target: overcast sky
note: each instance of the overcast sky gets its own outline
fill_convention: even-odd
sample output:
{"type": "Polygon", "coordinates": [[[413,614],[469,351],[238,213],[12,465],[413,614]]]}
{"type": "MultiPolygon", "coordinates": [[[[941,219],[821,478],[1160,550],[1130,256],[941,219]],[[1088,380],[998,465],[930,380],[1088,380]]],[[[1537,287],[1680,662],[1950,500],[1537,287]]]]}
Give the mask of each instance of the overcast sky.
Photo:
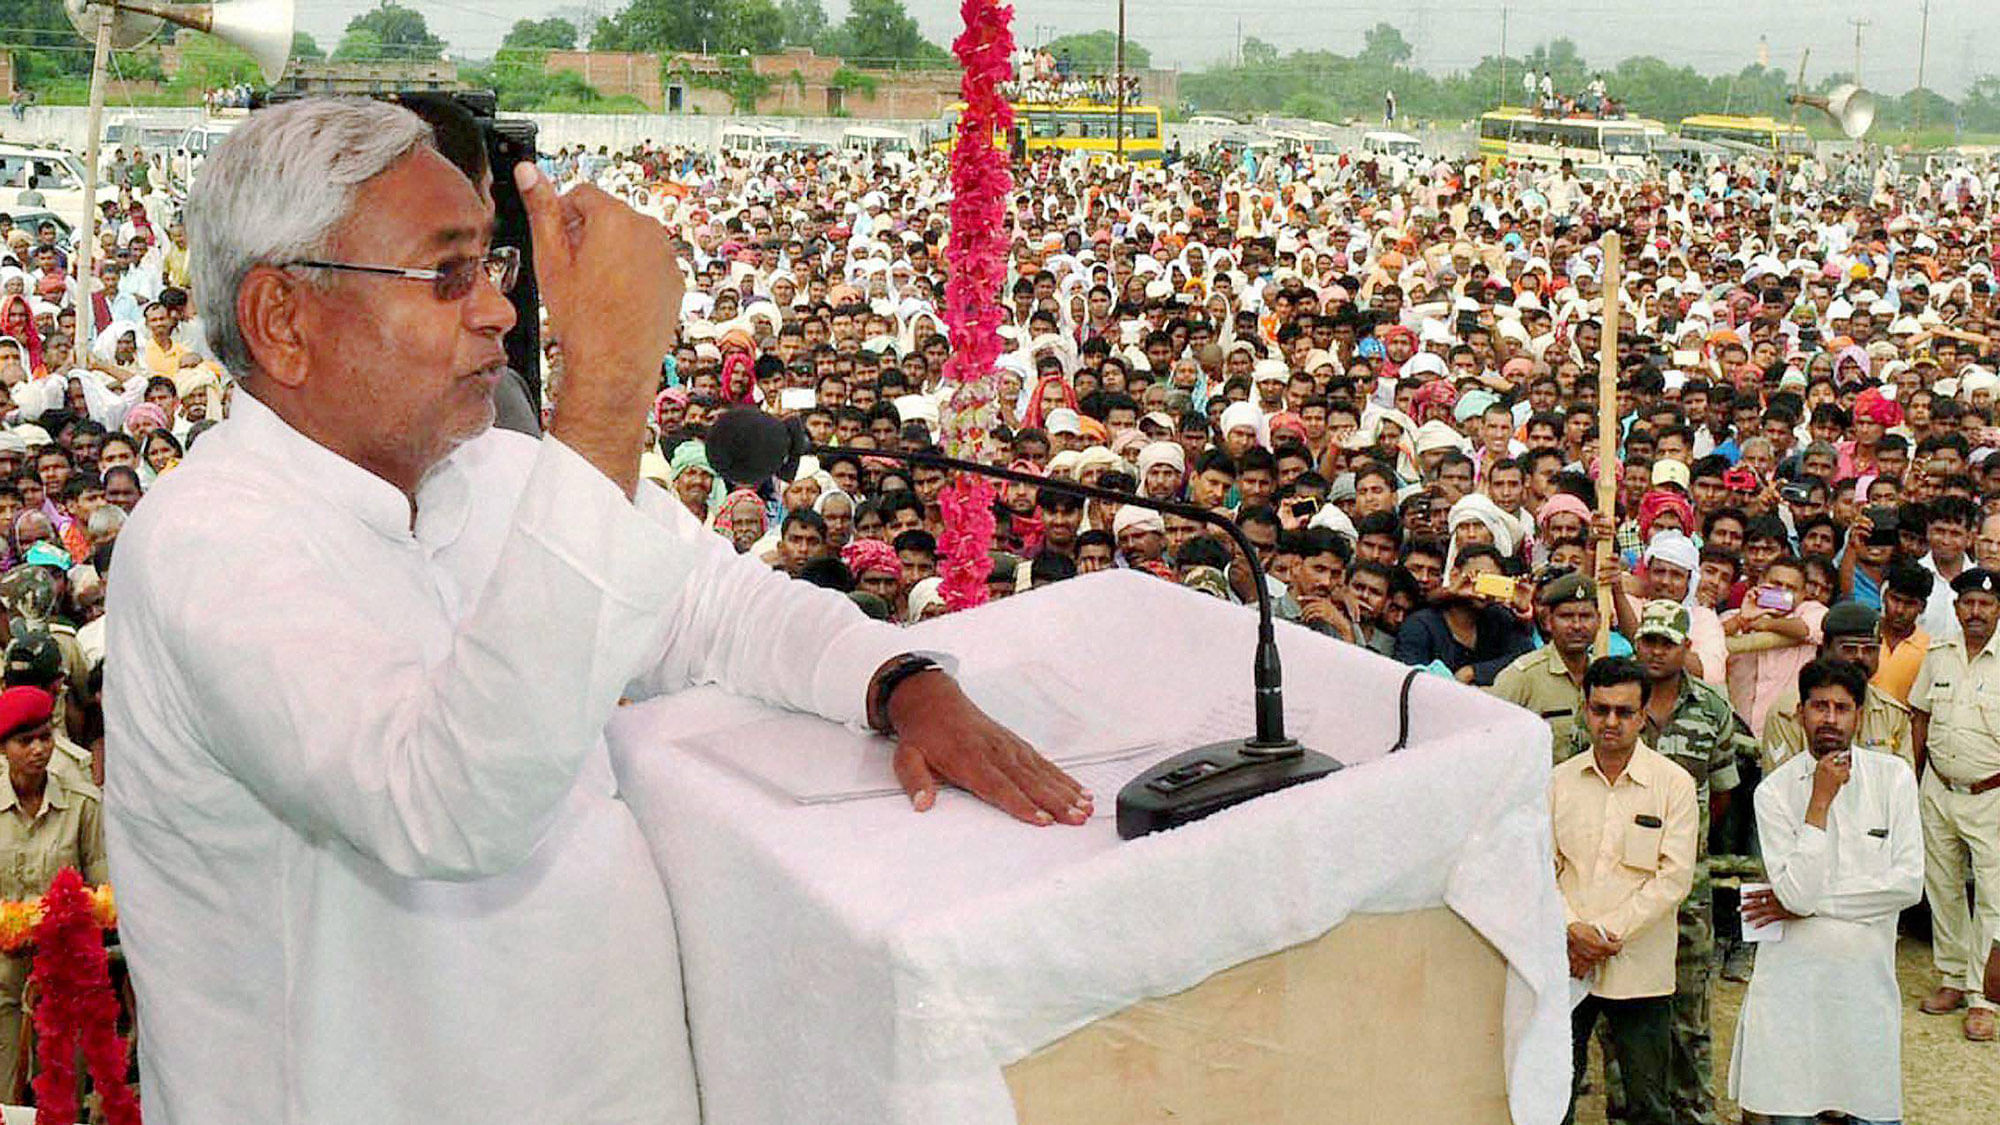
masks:
{"type": "MultiPolygon", "coordinates": [[[[1196,67],[1230,56],[1240,31],[1288,50],[1311,46],[1349,53],[1358,48],[1363,30],[1382,19],[1398,25],[1416,48],[1415,64],[1436,71],[1463,70],[1500,47],[1502,9],[1507,9],[1507,53],[1519,57],[1539,42],[1567,35],[1588,59],[1607,66],[1628,55],[1651,54],[1707,72],[1732,72],[1757,60],[1759,39],[1768,42],[1771,64],[1793,70],[1803,50],[1811,49],[1810,75],[1853,68],[1856,18],[1870,21],[1862,33],[1862,76],[1869,87],[1898,93],[1916,85],[1923,0],[1507,0],[1398,0],[1394,3],[1341,0],[1128,0],[1128,35],[1152,50],[1156,64],[1196,67]]],[[[1931,0],[1927,85],[1953,96],[1980,74],[2000,72],[2000,4],[1990,0],[1931,0]]],[[[570,5],[609,14],[623,5],[610,0],[401,0],[424,13],[432,30],[465,55],[489,55],[515,19],[541,17],[570,5]]],[[[1016,0],[1016,36],[1024,40],[1115,27],[1118,0],[1016,0]]],[[[374,0],[300,0],[300,26],[330,49],[349,17],[373,5],[374,0]]],[[[904,0],[929,37],[945,44],[958,27],[958,0],[904,0]]],[[[822,0],[834,20],[844,17],[846,0],[822,0]]]]}

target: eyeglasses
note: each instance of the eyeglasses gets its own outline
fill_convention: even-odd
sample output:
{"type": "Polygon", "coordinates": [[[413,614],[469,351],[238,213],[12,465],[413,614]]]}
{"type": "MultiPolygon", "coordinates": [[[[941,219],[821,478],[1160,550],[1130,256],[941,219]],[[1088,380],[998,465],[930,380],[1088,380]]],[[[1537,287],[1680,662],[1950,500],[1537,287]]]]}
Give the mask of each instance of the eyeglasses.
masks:
{"type": "Polygon", "coordinates": [[[297,267],[367,274],[430,282],[435,297],[442,302],[456,302],[470,295],[482,273],[503,294],[509,293],[518,280],[520,269],[520,250],[510,246],[499,246],[480,257],[468,256],[454,258],[433,269],[397,267],[316,260],[304,260],[288,264],[297,267]]]}

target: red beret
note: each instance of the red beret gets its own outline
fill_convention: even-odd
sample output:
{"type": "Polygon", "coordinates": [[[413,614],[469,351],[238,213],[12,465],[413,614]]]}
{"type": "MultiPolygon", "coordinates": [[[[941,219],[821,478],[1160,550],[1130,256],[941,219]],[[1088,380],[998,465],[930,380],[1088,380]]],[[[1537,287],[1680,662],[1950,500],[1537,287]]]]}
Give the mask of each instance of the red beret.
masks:
{"type": "Polygon", "coordinates": [[[24,686],[0,690],[0,738],[9,737],[21,731],[35,728],[49,721],[53,712],[53,700],[49,693],[40,688],[24,686]]]}

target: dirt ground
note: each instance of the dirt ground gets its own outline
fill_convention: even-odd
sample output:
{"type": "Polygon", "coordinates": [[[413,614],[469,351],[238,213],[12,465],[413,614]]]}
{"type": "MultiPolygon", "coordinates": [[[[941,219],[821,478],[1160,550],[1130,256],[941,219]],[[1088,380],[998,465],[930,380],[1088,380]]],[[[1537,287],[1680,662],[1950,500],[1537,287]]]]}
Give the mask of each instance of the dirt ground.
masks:
{"type": "MultiPolygon", "coordinates": [[[[1898,974],[1904,996],[1903,1047],[1905,1125],[1993,1125],[2000,1120],[2000,1043],[1968,1043],[1961,1033],[1962,1012],[1946,1016],[1923,1015],[1916,1006],[1937,984],[1927,944],[1904,937],[1898,948],[1898,974]]],[[[1714,1024],[1715,1089],[1722,1109],[1721,1120],[1732,1125],[1739,1120],[1735,1104],[1726,1097],[1729,1058],[1737,1017],[1746,986],[1718,979],[1712,1009],[1714,1024]]],[[[1601,1064],[1592,1060],[1593,1089],[1580,1100],[1577,1118],[1579,1125],[1604,1125],[1601,1064]]]]}

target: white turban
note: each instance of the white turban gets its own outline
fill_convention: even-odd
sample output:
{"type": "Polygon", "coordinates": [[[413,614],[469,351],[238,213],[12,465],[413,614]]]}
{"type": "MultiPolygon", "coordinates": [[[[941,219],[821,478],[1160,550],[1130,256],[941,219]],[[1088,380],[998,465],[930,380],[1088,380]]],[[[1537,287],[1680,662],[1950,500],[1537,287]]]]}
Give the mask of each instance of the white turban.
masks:
{"type": "Polygon", "coordinates": [[[1249,400],[1230,404],[1222,413],[1219,424],[1219,432],[1224,435],[1238,428],[1250,428],[1255,432],[1258,445],[1269,445],[1267,423],[1261,410],[1249,400]]]}
{"type": "Polygon", "coordinates": [[[1173,467],[1177,472],[1185,474],[1185,452],[1182,446],[1173,441],[1156,441],[1145,446],[1138,454],[1136,466],[1142,479],[1152,466],[1165,464],[1173,467]]]}
{"type": "Polygon", "coordinates": [[[1689,573],[1687,588],[1679,600],[1692,608],[1700,577],[1700,551],[1691,538],[1679,531],[1665,530],[1655,535],[1644,551],[1643,558],[1648,562],[1658,560],[1680,568],[1689,573]]]}

